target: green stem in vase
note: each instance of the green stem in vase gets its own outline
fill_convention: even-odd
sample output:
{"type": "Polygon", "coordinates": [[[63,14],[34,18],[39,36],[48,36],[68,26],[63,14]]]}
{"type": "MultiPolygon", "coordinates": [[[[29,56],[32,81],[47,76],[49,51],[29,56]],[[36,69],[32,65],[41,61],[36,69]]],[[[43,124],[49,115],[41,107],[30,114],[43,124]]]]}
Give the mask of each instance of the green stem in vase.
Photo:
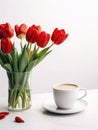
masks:
{"type": "Polygon", "coordinates": [[[11,75],[11,79],[10,77],[9,82],[12,82],[13,79],[14,81],[12,85],[13,85],[11,88],[9,84],[9,92],[10,90],[9,97],[9,105],[13,107],[13,109],[16,105],[15,100],[16,102],[17,93],[19,84],[19,80],[18,73],[13,72],[15,73],[7,72],[12,74],[9,75],[11,75]],[[12,77],[13,77],[13,78],[12,79],[12,77]]]}
{"type": "Polygon", "coordinates": [[[27,101],[26,100],[28,99],[28,95],[29,95],[26,90],[30,88],[27,88],[26,84],[27,84],[29,76],[29,74],[28,73],[24,73],[23,77],[22,75],[22,80],[20,85],[19,83],[20,88],[16,91],[14,89],[14,92],[17,92],[12,96],[14,96],[13,107],[17,107],[16,106],[21,96],[22,108],[24,108],[26,107],[26,103],[27,101]]]}
{"type": "Polygon", "coordinates": [[[29,81],[29,77],[30,73],[28,72],[20,73],[22,72],[18,73],[17,72],[15,73],[7,72],[7,73],[9,80],[9,101],[8,99],[9,104],[9,108],[12,107],[12,108],[16,108],[17,106],[21,106],[23,108],[29,107],[30,105],[31,98],[30,95],[30,90],[29,81]]]}

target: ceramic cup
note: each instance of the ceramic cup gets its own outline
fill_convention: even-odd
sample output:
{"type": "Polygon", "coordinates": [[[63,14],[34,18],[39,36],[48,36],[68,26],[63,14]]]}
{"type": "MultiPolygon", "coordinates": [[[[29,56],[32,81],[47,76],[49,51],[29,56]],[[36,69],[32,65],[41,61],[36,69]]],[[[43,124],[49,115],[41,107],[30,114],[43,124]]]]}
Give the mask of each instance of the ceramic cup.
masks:
{"type": "Polygon", "coordinates": [[[60,85],[55,85],[53,88],[53,93],[55,102],[58,108],[65,109],[69,109],[73,108],[74,105],[77,100],[80,100],[86,96],[87,92],[88,91],[84,88],[79,88],[77,85],[73,84],[58,84],[60,85]],[[80,93],[81,90],[81,95],[80,93]],[[79,96],[80,95],[82,96],[79,96]]]}

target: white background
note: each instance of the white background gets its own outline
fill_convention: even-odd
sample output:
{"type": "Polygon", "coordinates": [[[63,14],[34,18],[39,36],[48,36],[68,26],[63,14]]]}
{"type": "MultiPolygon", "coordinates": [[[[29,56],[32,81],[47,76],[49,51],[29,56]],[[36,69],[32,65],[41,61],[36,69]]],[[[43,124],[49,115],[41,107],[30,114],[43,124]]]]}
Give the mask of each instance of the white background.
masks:
{"type": "MultiPolygon", "coordinates": [[[[69,35],[69,36],[64,43],[59,46],[54,46],[53,49],[52,53],[45,58],[33,71],[32,69],[32,77],[31,81],[33,92],[48,92],[52,90],[52,86],[55,84],[62,83],[73,83],[77,84],[81,87],[86,87],[87,89],[94,88],[98,88],[98,7],[97,0],[0,0],[0,24],[8,22],[13,26],[16,24],[26,23],[29,26],[33,25],[31,24],[41,25],[43,29],[44,30],[50,33],[52,33],[53,29],[56,27],[60,28],[64,28],[69,35]]],[[[0,96],[5,96],[7,93],[7,79],[5,71],[0,67],[0,96]]]]}

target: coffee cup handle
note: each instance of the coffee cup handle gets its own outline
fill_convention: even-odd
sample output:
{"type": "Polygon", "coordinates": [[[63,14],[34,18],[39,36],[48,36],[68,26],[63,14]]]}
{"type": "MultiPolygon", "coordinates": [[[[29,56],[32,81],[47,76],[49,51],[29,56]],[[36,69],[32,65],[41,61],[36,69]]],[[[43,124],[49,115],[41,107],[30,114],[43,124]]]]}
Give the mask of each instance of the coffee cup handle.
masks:
{"type": "Polygon", "coordinates": [[[83,98],[87,95],[87,90],[84,88],[80,88],[79,91],[84,91],[84,94],[80,97],[77,99],[79,100],[83,98]]]}

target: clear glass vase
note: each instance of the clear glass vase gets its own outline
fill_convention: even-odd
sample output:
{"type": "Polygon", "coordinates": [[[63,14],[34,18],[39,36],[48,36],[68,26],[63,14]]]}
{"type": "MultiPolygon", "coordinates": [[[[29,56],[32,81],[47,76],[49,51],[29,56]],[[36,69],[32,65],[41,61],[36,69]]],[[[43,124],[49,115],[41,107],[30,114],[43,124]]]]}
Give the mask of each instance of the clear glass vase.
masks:
{"type": "Polygon", "coordinates": [[[30,79],[31,73],[29,72],[7,72],[8,80],[8,110],[19,111],[21,111],[27,109],[31,107],[31,92],[30,79]]]}

